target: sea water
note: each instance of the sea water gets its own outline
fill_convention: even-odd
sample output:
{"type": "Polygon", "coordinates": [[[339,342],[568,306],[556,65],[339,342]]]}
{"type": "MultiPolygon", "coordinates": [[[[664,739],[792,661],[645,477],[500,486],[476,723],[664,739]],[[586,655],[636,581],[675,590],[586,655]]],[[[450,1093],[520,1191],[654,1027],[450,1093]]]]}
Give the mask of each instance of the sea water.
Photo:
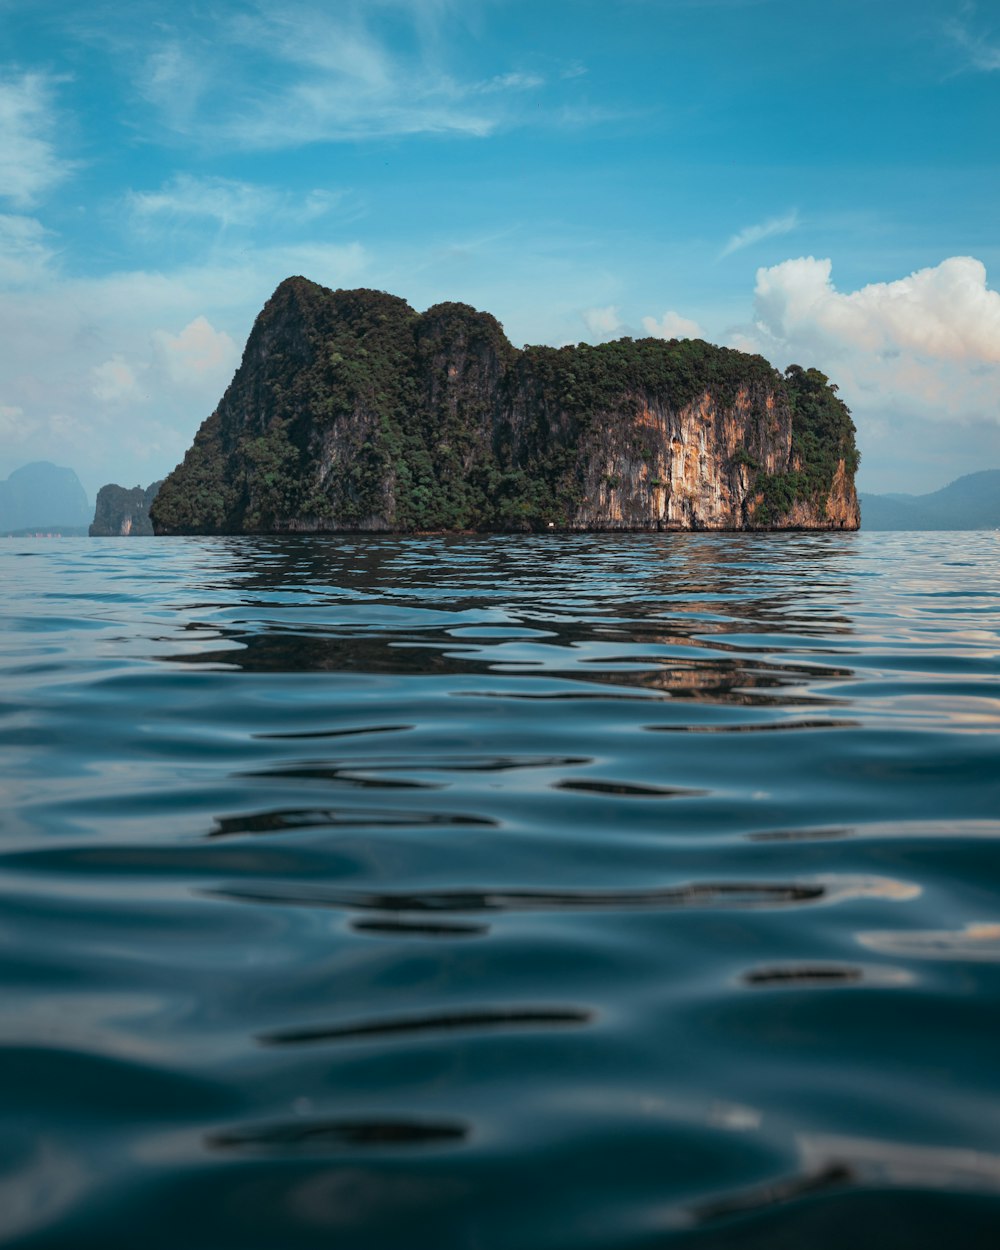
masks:
{"type": "Polygon", "coordinates": [[[0,1240],[4,1246],[163,1250],[397,1250],[616,1250],[635,1247],[996,1247],[1000,1229],[1000,534],[822,534],[4,540],[0,545],[0,1118],[0,1240]]]}

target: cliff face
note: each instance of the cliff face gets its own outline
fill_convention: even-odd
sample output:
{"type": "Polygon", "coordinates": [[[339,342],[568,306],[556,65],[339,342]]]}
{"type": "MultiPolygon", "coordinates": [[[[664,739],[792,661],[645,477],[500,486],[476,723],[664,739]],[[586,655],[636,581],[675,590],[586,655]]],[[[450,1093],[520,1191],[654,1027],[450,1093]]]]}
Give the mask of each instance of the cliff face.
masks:
{"type": "Polygon", "coordinates": [[[162,484],[159,480],[144,490],[139,486],[129,489],[113,484],[103,486],[98,493],[94,519],[89,528],[89,536],[153,536],[153,526],[149,515],[150,507],[162,484]]]}
{"type": "Polygon", "coordinates": [[[204,422],[183,462],[166,480],[150,512],[156,533],[459,529],[700,529],[857,528],[860,517],[852,478],[858,461],[850,415],[822,373],[793,366],[782,376],[763,359],[697,341],[623,340],[598,346],[512,348],[495,319],[462,304],[439,304],[420,316],[397,297],[374,291],[329,291],[300,277],[283,282],[257,319],[238,371],[217,410],[204,422]]]}

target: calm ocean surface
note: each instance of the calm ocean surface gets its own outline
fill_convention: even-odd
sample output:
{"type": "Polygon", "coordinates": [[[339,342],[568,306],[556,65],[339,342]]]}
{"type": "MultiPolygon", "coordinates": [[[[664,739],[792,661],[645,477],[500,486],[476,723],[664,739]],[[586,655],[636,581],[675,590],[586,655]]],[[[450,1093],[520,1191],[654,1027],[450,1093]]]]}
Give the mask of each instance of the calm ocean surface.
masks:
{"type": "Polygon", "coordinates": [[[0,541],[0,616],[0,1241],[4,1246],[163,1250],[629,1250],[641,1247],[997,1247],[1000,1230],[1000,534],[842,534],[0,541]]]}

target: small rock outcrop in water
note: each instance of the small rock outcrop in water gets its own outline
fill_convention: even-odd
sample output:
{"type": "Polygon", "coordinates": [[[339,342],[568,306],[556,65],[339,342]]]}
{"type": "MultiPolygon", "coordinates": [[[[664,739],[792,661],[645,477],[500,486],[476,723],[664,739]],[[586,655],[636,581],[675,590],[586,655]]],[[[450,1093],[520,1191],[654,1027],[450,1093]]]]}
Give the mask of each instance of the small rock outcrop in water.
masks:
{"type": "Polygon", "coordinates": [[[860,522],[853,477],[858,461],[851,415],[821,372],[792,365],[783,377],[765,359],[695,341],[621,340],[596,346],[513,348],[496,319],[463,304],[443,303],[419,315],[402,299],[369,289],[331,291],[298,276],[281,283],[255,322],[238,371],[215,412],[204,422],[182,464],[167,477],[151,511],[154,530],[160,534],[416,530],[855,529],[860,522]]]}
{"type": "Polygon", "coordinates": [[[153,536],[153,527],[149,514],[151,505],[162,485],[162,481],[156,481],[144,490],[140,485],[130,489],[114,484],[103,485],[98,493],[94,519],[89,528],[89,536],[153,536]]]}

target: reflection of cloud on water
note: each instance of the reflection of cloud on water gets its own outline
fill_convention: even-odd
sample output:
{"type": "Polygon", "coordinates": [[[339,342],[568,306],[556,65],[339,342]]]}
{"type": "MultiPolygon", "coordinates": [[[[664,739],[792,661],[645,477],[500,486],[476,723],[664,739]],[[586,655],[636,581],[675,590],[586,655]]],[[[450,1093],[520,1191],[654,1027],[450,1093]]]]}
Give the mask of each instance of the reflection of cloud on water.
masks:
{"type": "Polygon", "coordinates": [[[858,934],[858,940],[867,947],[878,952],[905,955],[913,958],[964,961],[1000,961],[1000,922],[969,923],[962,930],[887,931],[858,934]]]}
{"type": "Polygon", "coordinates": [[[995,1194],[1000,1192],[1000,1155],[946,1146],[916,1146],[860,1137],[802,1133],[795,1138],[800,1167],[799,1172],[712,1198],[693,1207],[682,1222],[675,1218],[668,1222],[705,1224],[788,1205],[808,1197],[838,1191],[895,1188],[925,1191],[995,1194]]]}
{"type": "Polygon", "coordinates": [[[796,1140],[805,1170],[811,1170],[829,1166],[835,1162],[848,1169],[858,1182],[870,1185],[888,1185],[926,1189],[1000,1192],[1000,1155],[973,1150],[938,1146],[917,1146],[888,1141],[847,1136],[802,1134],[796,1140]]]}

